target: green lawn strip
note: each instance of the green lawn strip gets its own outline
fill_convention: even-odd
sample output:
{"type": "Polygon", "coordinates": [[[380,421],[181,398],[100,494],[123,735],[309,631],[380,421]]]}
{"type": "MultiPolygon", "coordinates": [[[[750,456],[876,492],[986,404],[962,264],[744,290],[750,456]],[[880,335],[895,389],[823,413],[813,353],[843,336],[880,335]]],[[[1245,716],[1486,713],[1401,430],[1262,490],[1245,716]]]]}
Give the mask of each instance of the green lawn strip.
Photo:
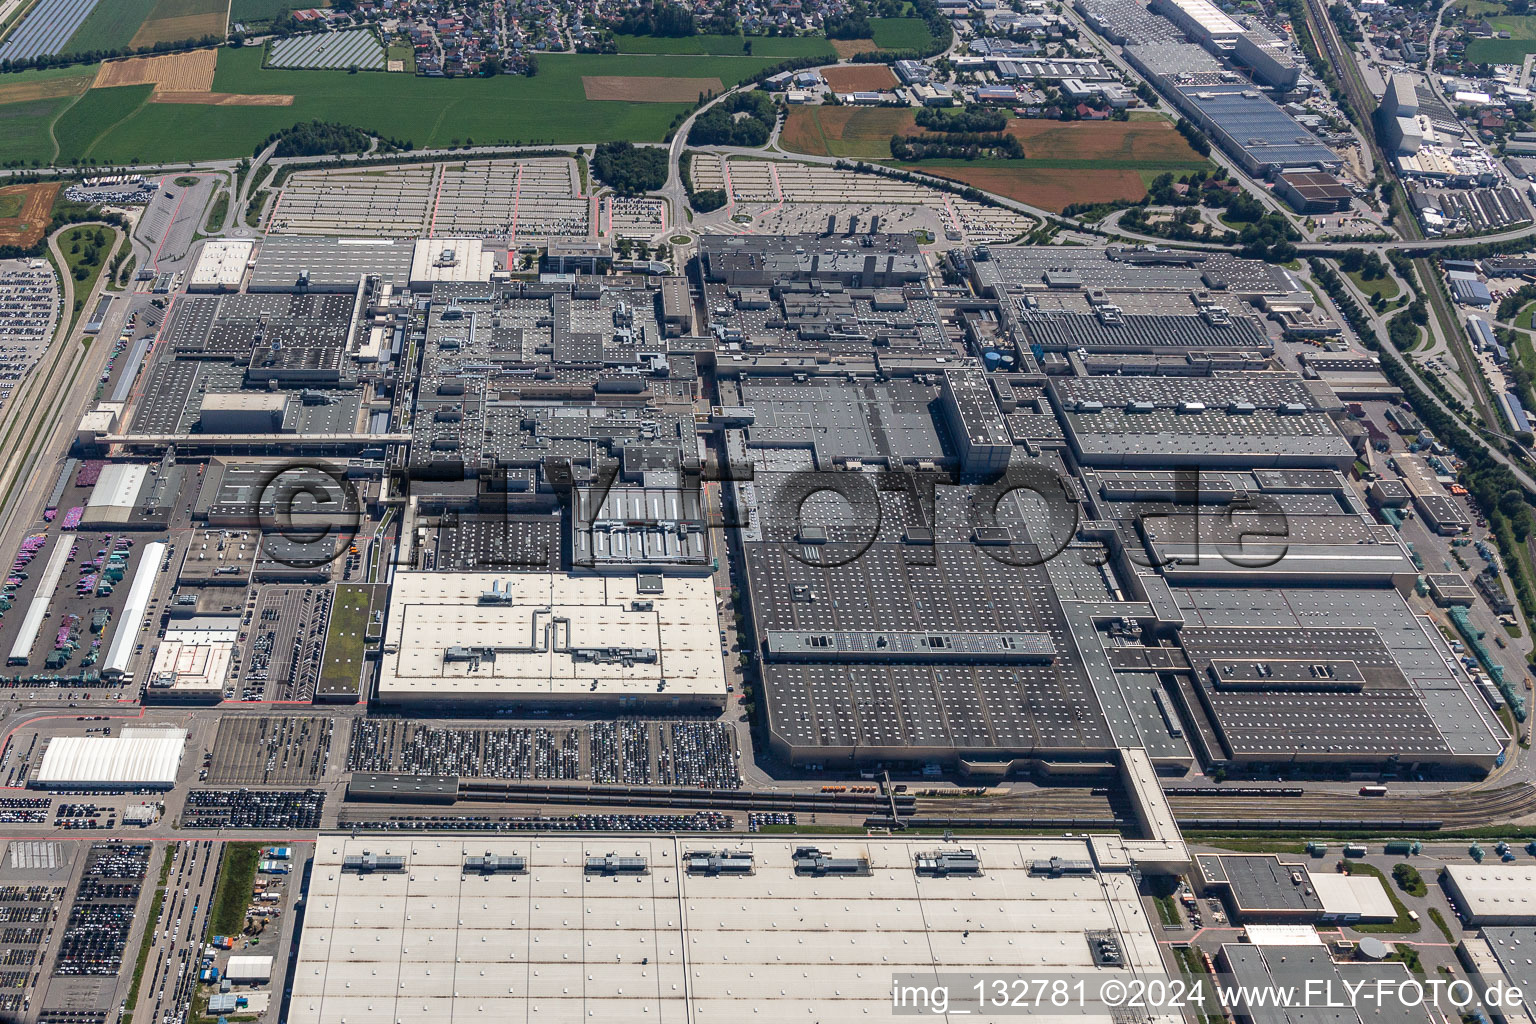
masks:
{"type": "Polygon", "coordinates": [[[164,856],[155,894],[143,929],[135,966],[125,1005],[130,1015],[136,1004],[152,941],[154,930],[158,923],[163,906],[166,893],[166,887],[174,854],[174,844],[167,844],[164,851],[164,856]]]}
{"type": "Polygon", "coordinates": [[[1363,275],[1363,271],[1346,272],[1346,275],[1361,293],[1369,300],[1380,294],[1384,302],[1394,300],[1400,292],[1398,285],[1390,276],[1384,276],[1375,280],[1366,280],[1363,275]]]}
{"type": "Polygon", "coordinates": [[[228,214],[229,204],[229,193],[225,191],[220,191],[211,207],[206,226],[206,230],[210,233],[216,233],[222,231],[228,214]]]}
{"type": "Polygon", "coordinates": [[[320,688],[355,686],[361,674],[371,596],[369,587],[357,584],[337,586],[328,628],[319,681],[320,688]]]}
{"type": "Polygon", "coordinates": [[[1346,862],[1346,873],[1353,874],[1369,875],[1381,881],[1396,913],[1396,919],[1391,922],[1350,925],[1354,930],[1364,933],[1395,934],[1416,934],[1421,928],[1421,922],[1410,918],[1408,910],[1398,897],[1382,872],[1374,866],[1357,862],[1346,862]]]}
{"type": "Polygon", "coordinates": [[[232,842],[226,844],[221,858],[217,882],[208,923],[208,935],[237,935],[244,929],[247,910],[253,893],[255,876],[263,844],[254,842],[232,842]]]}
{"type": "Polygon", "coordinates": [[[1457,941],[1453,934],[1444,917],[1438,908],[1431,907],[1428,912],[1430,919],[1442,933],[1448,944],[1454,945],[1457,941]]]}

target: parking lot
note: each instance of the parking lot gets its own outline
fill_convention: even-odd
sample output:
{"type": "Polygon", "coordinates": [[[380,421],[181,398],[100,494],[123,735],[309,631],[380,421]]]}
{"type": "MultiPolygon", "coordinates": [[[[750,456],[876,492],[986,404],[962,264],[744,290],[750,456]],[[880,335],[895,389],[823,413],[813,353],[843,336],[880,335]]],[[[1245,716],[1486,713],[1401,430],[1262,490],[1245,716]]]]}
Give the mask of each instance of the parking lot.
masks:
{"type": "Polygon", "coordinates": [[[524,161],[475,161],[369,170],[304,171],[291,175],[277,201],[268,231],[278,234],[374,236],[379,237],[443,236],[489,236],[533,242],[554,237],[587,237],[591,227],[591,200],[581,195],[575,161],[567,158],[543,158],[524,161]]]}
{"type": "Polygon", "coordinates": [[[205,762],[206,781],[215,785],[234,785],[300,783],[318,782],[325,773],[336,725],[335,719],[310,716],[248,717],[225,716],[220,720],[216,740],[205,762]]]}
{"type": "Polygon", "coordinates": [[[691,720],[598,722],[576,725],[501,726],[440,726],[393,719],[356,719],[351,728],[346,766],[348,771],[446,775],[468,778],[588,780],[599,783],[658,784],[723,789],[741,788],[735,731],[723,723],[691,720]]]}
{"type": "Polygon", "coordinates": [[[185,828],[315,829],[319,828],[325,795],[317,790],[272,790],[268,791],[195,789],[189,792],[181,814],[180,825],[185,828]]]}
{"type": "Polygon", "coordinates": [[[308,702],[313,699],[317,685],[333,593],[329,587],[262,586],[249,622],[243,625],[240,660],[224,696],[228,699],[308,702]]]}
{"type": "Polygon", "coordinates": [[[0,260],[0,409],[7,403],[18,384],[32,369],[47,349],[59,300],[54,276],[48,263],[41,260],[0,260]]]}
{"type": "Polygon", "coordinates": [[[747,220],[720,225],[720,230],[766,234],[823,233],[830,218],[836,218],[835,234],[848,231],[850,217],[858,217],[859,230],[870,230],[872,218],[879,217],[879,231],[898,233],[924,230],[940,243],[1010,240],[1036,227],[1035,220],[1005,209],[982,205],[925,185],[821,166],[778,161],[724,160],[717,154],[699,153],[692,160],[690,171],[695,190],[726,189],[739,215],[747,220]]]}

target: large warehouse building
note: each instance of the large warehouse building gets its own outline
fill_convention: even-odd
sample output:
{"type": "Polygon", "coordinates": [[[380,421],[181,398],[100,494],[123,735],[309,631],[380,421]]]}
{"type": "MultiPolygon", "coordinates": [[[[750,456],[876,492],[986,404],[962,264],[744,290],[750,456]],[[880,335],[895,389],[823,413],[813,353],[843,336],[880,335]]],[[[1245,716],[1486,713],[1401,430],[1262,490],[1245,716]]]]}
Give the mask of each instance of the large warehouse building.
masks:
{"type": "Polygon", "coordinates": [[[391,704],[588,706],[635,709],[718,709],[724,706],[726,692],[712,579],[635,576],[576,576],[563,573],[420,573],[396,575],[386,631],[378,700],[391,704]]]}
{"type": "MultiPolygon", "coordinates": [[[[746,839],[731,851],[697,840],[629,836],[467,840],[321,835],[317,845],[287,1020],[299,1024],[543,1021],[847,1021],[890,1018],[893,977],[967,974],[1162,972],[1156,941],[1125,861],[1100,873],[1094,862],[1116,860],[1093,839],[989,840],[961,846],[928,840],[848,840],[746,839]]],[[[1083,1022],[1111,1019],[1086,1013],[1083,1022]]]]}
{"type": "Polygon", "coordinates": [[[1463,921],[1469,925],[1536,925],[1536,866],[1528,864],[1468,864],[1456,863],[1447,865],[1445,872],[1446,888],[1463,921]]]}
{"type": "Polygon", "coordinates": [[[35,788],[82,790],[87,789],[169,789],[174,786],[187,736],[186,729],[171,727],[125,727],[115,736],[60,736],[49,741],[36,774],[29,784],[35,788]]]}

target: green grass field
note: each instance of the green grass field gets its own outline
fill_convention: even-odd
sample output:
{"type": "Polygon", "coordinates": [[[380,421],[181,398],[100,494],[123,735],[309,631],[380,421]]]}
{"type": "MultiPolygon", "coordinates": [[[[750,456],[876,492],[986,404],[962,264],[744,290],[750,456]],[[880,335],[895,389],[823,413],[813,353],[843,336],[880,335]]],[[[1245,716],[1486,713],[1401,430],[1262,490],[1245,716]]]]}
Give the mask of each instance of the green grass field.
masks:
{"type": "Polygon", "coordinates": [[[295,3],[291,0],[232,0],[230,12],[230,22],[257,23],[269,22],[282,16],[297,5],[302,9],[304,5],[295,3]]]}
{"type": "MultiPolygon", "coordinates": [[[[221,50],[213,88],[216,92],[293,94],[296,101],[289,107],[210,106],[148,103],[149,86],[89,91],[55,125],[61,161],[88,157],[106,163],[154,160],[177,161],[248,156],[271,132],[311,119],[349,123],[425,147],[466,143],[575,143],[613,140],[660,141],[675,116],[691,104],[586,101],[581,80],[583,75],[716,77],[731,86],[776,62],[769,58],[694,56],[543,55],[537,77],[503,76],[487,79],[421,79],[400,75],[349,75],[344,71],[264,69],[260,48],[221,50]]],[[[48,119],[35,109],[20,120],[21,134],[7,135],[6,152],[49,154],[48,119]]],[[[6,120],[9,108],[0,106],[0,125],[6,120]]]]}
{"type": "MultiPolygon", "coordinates": [[[[1375,295],[1380,294],[1385,302],[1395,299],[1399,293],[1399,289],[1395,281],[1390,277],[1384,277],[1369,281],[1365,280],[1362,272],[1347,272],[1347,276],[1368,299],[1373,299],[1375,295]]],[[[1240,229],[1242,225],[1236,225],[1240,229]]]]}
{"type": "Polygon", "coordinates": [[[12,218],[20,216],[23,204],[21,195],[9,194],[0,196],[0,219],[12,218]]]}
{"type": "Polygon", "coordinates": [[[889,50],[920,49],[932,44],[932,37],[925,22],[918,18],[875,18],[870,20],[873,40],[878,47],[889,50]]]}
{"type": "Polygon", "coordinates": [[[371,597],[371,588],[361,585],[342,585],[337,587],[328,629],[318,687],[323,692],[336,688],[356,687],[361,674],[371,597]]]}
{"type": "Polygon", "coordinates": [[[1473,63],[1506,64],[1518,64],[1522,62],[1526,54],[1536,52],[1536,15],[1520,16],[1501,16],[1488,18],[1489,22],[1496,31],[1508,31],[1510,39],[1475,39],[1469,42],[1466,52],[1466,59],[1473,63]]]}
{"type": "Polygon", "coordinates": [[[208,937],[215,935],[238,935],[245,927],[245,912],[250,904],[262,844],[251,842],[232,842],[225,845],[219,869],[216,887],[208,920],[208,937]]]}
{"type": "Polygon", "coordinates": [[[3,161],[24,164],[45,164],[53,159],[54,145],[48,135],[48,128],[65,108],[75,101],[74,96],[49,99],[0,106],[0,138],[5,138],[3,161]]]}
{"type": "Polygon", "coordinates": [[[126,47],[155,5],[155,0],[110,0],[96,6],[68,42],[64,52],[74,54],[114,50],[126,47]]]}
{"type": "MultiPolygon", "coordinates": [[[[620,54],[658,54],[742,56],[748,38],[738,35],[700,35],[683,38],[670,38],[646,36],[620,35],[615,37],[620,54]]],[[[835,51],[824,37],[766,37],[754,36],[750,38],[753,57],[783,59],[807,56],[835,57],[835,51]]]]}
{"type": "MultiPolygon", "coordinates": [[[[120,124],[145,107],[153,85],[142,85],[103,89],[90,89],[60,119],[54,130],[58,140],[61,161],[77,156],[83,159],[92,156],[98,142],[120,124]]],[[[145,159],[154,159],[157,151],[153,140],[145,140],[145,144],[135,153],[123,156],[141,156],[145,159]]]]}

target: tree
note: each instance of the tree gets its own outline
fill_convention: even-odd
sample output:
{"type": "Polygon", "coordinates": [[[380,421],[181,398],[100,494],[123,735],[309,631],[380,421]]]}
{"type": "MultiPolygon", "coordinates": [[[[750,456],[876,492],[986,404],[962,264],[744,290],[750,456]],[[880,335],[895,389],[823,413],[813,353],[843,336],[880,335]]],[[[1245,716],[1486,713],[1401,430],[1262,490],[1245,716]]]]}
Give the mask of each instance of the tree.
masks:
{"type": "Polygon", "coordinates": [[[751,56],[753,51],[752,50],[753,45],[751,39],[744,40],[743,51],[744,56],[751,56]]]}

